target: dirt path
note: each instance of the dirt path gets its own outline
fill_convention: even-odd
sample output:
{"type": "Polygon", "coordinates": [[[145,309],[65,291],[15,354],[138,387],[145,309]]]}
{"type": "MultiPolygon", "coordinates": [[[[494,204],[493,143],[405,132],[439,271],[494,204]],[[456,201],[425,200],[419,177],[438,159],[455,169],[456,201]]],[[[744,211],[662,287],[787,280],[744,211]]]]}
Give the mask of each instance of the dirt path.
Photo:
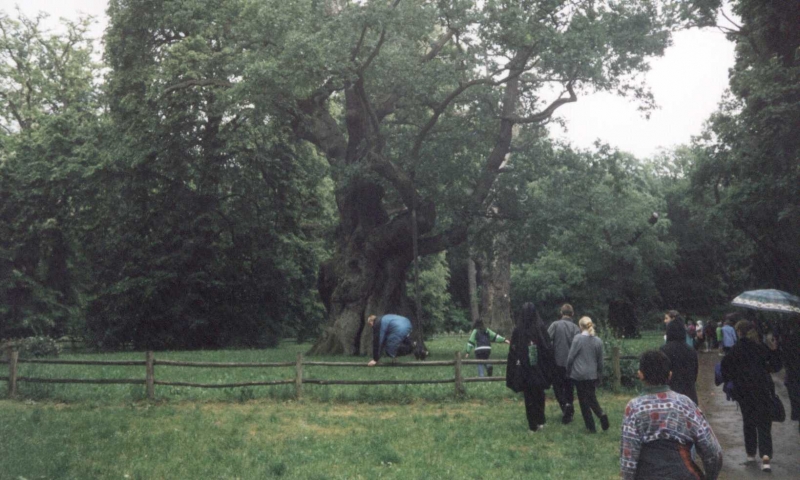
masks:
{"type": "MultiPolygon", "coordinates": [[[[697,385],[699,402],[724,450],[724,466],[719,479],[730,480],[761,478],[770,478],[761,472],[760,465],[750,466],[743,465],[746,457],[742,428],[742,418],[735,401],[727,401],[721,386],[714,386],[714,367],[721,359],[716,352],[705,353],[700,351],[700,370],[697,385]]],[[[789,479],[800,479],[800,434],[798,430],[798,423],[788,419],[782,423],[773,423],[772,429],[774,456],[772,464],[772,478],[789,479]]],[[[783,383],[783,371],[773,376],[778,394],[784,402],[788,416],[790,405],[786,389],[783,383]]]]}

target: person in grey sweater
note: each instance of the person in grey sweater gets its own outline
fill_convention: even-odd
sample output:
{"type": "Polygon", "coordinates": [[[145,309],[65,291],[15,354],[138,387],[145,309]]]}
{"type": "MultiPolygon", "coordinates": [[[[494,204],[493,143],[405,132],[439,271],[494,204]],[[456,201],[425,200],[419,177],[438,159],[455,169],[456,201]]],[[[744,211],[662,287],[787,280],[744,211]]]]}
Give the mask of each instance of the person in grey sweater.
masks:
{"type": "Polygon", "coordinates": [[[569,353],[574,337],[580,334],[580,330],[573,320],[574,312],[573,307],[569,304],[564,304],[560,310],[562,318],[554,322],[549,326],[547,331],[552,341],[555,354],[556,367],[553,373],[553,390],[562,412],[562,423],[567,424],[571,422],[574,414],[574,400],[573,385],[569,377],[569,373],[566,367],[569,353]]]}
{"type": "Polygon", "coordinates": [[[581,333],[574,337],[568,356],[566,369],[569,373],[569,377],[575,385],[582,416],[586,427],[590,433],[596,433],[596,428],[593,413],[599,417],[603,432],[609,429],[608,417],[600,406],[596,396],[596,386],[601,382],[603,371],[603,341],[596,337],[592,320],[584,315],[579,322],[581,333]]]}

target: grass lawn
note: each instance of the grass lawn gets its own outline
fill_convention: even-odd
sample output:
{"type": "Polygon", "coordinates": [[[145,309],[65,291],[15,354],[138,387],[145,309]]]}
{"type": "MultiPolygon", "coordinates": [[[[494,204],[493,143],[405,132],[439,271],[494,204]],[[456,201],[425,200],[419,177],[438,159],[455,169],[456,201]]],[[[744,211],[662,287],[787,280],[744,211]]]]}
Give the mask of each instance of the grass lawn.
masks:
{"type": "MultiPolygon", "coordinates": [[[[176,479],[209,478],[374,479],[526,478],[593,479],[618,478],[619,427],[625,403],[636,393],[632,389],[616,394],[600,389],[599,400],[611,417],[611,430],[593,435],[586,433],[579,415],[570,426],[561,425],[559,409],[548,391],[548,424],[542,432],[528,433],[521,398],[507,390],[502,383],[466,384],[467,397],[454,399],[452,384],[395,386],[306,386],[303,401],[294,401],[292,386],[213,389],[156,386],[156,404],[143,401],[143,386],[19,384],[23,400],[0,400],[0,479],[176,479]]],[[[156,366],[156,379],[208,383],[293,378],[293,368],[206,369],[156,366]]],[[[309,347],[290,343],[273,350],[158,352],[156,358],[203,361],[248,362],[288,361],[309,347]]],[[[402,368],[358,368],[306,367],[305,378],[452,378],[452,367],[402,368]]],[[[86,378],[143,378],[143,367],[39,365],[20,364],[20,375],[86,378]]],[[[467,339],[447,337],[429,341],[434,360],[450,359],[467,339]]],[[[660,345],[656,334],[643,339],[623,341],[623,355],[660,345]]],[[[142,359],[143,353],[128,352],[116,354],[64,355],[71,359],[142,359]]],[[[492,357],[504,359],[508,346],[498,344],[492,357]]],[[[464,366],[466,376],[474,375],[475,365],[464,366]]],[[[498,366],[495,374],[504,375],[504,367],[498,366]]]]}

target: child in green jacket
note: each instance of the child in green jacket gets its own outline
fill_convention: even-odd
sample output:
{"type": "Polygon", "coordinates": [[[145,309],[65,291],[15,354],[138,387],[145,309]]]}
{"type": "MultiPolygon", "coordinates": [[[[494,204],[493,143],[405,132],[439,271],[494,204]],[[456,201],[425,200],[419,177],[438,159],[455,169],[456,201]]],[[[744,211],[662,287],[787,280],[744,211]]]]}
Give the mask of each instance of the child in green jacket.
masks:
{"type": "MultiPolygon", "coordinates": [[[[491,342],[501,343],[504,342],[509,345],[510,341],[484,326],[482,321],[478,320],[475,324],[468,341],[466,345],[466,353],[465,358],[468,358],[471,351],[475,350],[475,359],[487,360],[491,353],[491,342]]],[[[484,377],[486,372],[488,376],[492,376],[493,370],[492,365],[478,364],[478,372],[480,377],[484,377]]]]}

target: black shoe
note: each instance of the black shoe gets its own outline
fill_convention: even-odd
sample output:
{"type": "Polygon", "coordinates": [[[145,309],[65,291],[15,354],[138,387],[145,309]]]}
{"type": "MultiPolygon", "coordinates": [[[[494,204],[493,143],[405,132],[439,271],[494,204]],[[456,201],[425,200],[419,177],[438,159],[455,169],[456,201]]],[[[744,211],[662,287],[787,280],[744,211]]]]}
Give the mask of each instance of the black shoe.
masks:
{"type": "Polygon", "coordinates": [[[574,407],[570,404],[566,404],[564,407],[564,411],[562,419],[562,423],[566,425],[572,422],[574,414],[574,407]]]}
{"type": "Polygon", "coordinates": [[[492,377],[493,373],[493,365],[487,365],[486,369],[488,378],[489,377],[492,377]]]}
{"type": "Polygon", "coordinates": [[[608,430],[610,426],[608,418],[606,414],[602,414],[604,415],[600,416],[600,421],[603,432],[608,430]]]}

